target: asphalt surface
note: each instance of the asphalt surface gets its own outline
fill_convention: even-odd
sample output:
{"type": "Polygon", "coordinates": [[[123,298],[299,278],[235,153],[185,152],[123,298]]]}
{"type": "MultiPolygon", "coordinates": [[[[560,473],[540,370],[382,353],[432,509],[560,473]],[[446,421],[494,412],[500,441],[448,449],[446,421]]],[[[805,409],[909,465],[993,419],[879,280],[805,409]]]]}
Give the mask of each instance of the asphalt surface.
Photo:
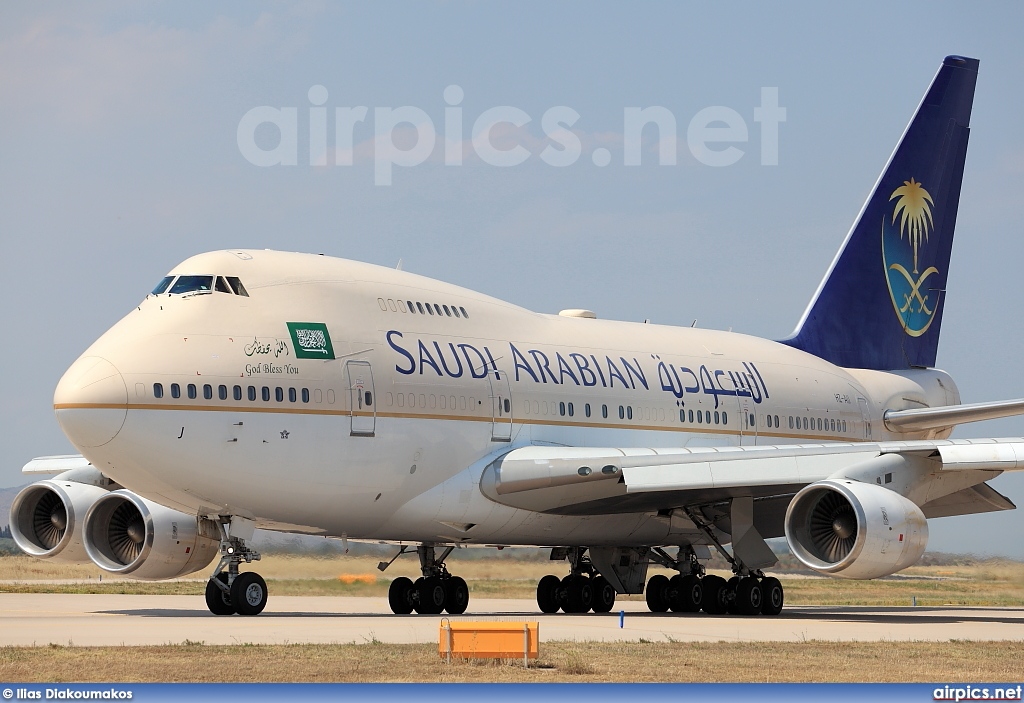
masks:
{"type": "MultiPolygon", "coordinates": [[[[271,596],[266,609],[259,617],[212,616],[201,596],[54,594],[0,594],[0,646],[57,644],[82,646],[179,644],[187,640],[209,644],[363,643],[367,642],[412,643],[437,642],[442,616],[393,616],[385,598],[271,596]]],[[[541,615],[532,600],[475,599],[466,613],[451,620],[539,621],[542,640],[614,641],[618,640],[685,641],[873,641],[1024,640],[1024,608],[789,606],[777,617],[708,616],[703,614],[652,614],[642,602],[626,602],[607,615],[541,615]],[[618,611],[625,610],[622,628],[618,611]]]]}

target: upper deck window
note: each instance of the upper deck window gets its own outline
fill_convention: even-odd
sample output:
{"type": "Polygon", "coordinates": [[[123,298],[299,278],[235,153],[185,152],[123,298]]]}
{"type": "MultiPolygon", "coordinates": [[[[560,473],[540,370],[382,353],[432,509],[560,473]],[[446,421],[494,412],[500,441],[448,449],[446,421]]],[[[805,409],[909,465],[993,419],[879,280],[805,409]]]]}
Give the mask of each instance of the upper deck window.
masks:
{"type": "Polygon", "coordinates": [[[211,275],[185,275],[178,277],[169,291],[169,294],[203,293],[211,293],[213,289],[213,281],[214,277],[211,275]]]}

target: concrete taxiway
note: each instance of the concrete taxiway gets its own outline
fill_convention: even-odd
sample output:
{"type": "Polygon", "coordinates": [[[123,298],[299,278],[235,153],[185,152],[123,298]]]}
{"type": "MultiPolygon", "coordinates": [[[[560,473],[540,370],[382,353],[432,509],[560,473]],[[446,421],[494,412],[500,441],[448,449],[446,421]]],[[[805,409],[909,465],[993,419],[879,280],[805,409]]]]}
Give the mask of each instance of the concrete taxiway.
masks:
{"type": "MultiPolygon", "coordinates": [[[[212,616],[198,596],[21,594],[0,594],[0,645],[154,645],[201,641],[207,644],[360,643],[375,641],[394,643],[437,642],[440,616],[393,616],[385,598],[310,597],[271,597],[266,611],[258,617],[212,616]]],[[[799,641],[803,640],[870,641],[1024,640],[1024,608],[899,607],[788,606],[779,617],[752,617],[651,614],[642,602],[624,602],[610,615],[540,615],[531,600],[475,599],[465,615],[450,619],[524,621],[538,619],[543,640],[762,641],[799,641]],[[618,610],[625,610],[624,626],[620,628],[618,610]]]]}

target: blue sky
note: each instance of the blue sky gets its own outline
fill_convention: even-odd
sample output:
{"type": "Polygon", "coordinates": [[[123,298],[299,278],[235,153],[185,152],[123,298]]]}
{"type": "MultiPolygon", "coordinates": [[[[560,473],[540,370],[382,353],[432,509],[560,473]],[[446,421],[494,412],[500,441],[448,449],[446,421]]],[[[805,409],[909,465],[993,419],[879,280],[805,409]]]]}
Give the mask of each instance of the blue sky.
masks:
{"type": "MultiPolygon", "coordinates": [[[[52,416],[52,390],[64,369],[180,260],[204,250],[244,247],[313,251],[394,266],[466,286],[543,312],[585,306],[603,317],[730,329],[778,339],[789,335],[944,55],[974,55],[981,65],[938,363],[956,378],[965,402],[1024,396],[1024,376],[1018,372],[1024,308],[1018,264],[1024,257],[1024,135],[1024,48],[1019,40],[1024,8],[1020,3],[793,4],[431,3],[95,3],[87,5],[4,3],[0,9],[0,229],[6,369],[0,389],[0,418],[6,431],[0,454],[0,486],[21,484],[20,466],[32,456],[71,451],[52,416]],[[391,186],[375,186],[373,160],[362,157],[373,138],[373,108],[414,106],[443,134],[446,86],[461,86],[465,140],[476,118],[494,106],[516,106],[532,120],[504,137],[532,152],[524,164],[500,169],[469,155],[461,167],[445,166],[442,147],[420,166],[394,169],[391,186]],[[243,114],[263,105],[298,109],[298,165],[260,168],[240,153],[236,132],[243,114]],[[309,166],[309,89],[325,87],[332,145],[334,108],[368,106],[368,121],[355,126],[356,157],[352,166],[309,166]],[[723,105],[741,116],[750,133],[737,164],[719,168],[701,164],[686,147],[686,126],[702,109],[723,105]],[[642,166],[624,166],[624,109],[662,105],[677,118],[677,163],[658,166],[656,133],[645,130],[642,166]],[[546,142],[541,116],[555,105],[575,109],[582,156],[570,166],[552,167],[538,157],[546,142]],[[779,128],[779,165],[760,164],[761,136],[753,119],[763,87],[776,87],[787,116],[779,128]],[[609,149],[610,165],[597,167],[590,156],[598,148],[609,149]]],[[[1021,513],[932,521],[932,549],[1024,555],[1021,513]]],[[[1024,419],[969,425],[959,436],[1023,435],[1024,419]]],[[[1024,477],[1000,477],[994,486],[1024,504],[1024,477]]],[[[255,134],[259,144],[272,145],[276,133],[269,127],[255,134]]]]}

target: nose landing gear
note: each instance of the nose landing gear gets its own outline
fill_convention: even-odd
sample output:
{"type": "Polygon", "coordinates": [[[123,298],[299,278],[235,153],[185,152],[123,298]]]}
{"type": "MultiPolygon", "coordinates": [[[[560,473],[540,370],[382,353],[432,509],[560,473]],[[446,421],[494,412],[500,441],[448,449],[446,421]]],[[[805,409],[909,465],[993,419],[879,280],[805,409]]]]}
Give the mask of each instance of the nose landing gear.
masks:
{"type": "Polygon", "coordinates": [[[239,572],[239,566],[242,561],[249,563],[260,560],[261,555],[245,545],[245,540],[230,533],[230,518],[222,519],[220,523],[221,533],[221,557],[206,586],[205,596],[208,609],[215,615],[256,615],[262,612],[267,604],[268,590],[265,580],[255,572],[239,572]]]}

